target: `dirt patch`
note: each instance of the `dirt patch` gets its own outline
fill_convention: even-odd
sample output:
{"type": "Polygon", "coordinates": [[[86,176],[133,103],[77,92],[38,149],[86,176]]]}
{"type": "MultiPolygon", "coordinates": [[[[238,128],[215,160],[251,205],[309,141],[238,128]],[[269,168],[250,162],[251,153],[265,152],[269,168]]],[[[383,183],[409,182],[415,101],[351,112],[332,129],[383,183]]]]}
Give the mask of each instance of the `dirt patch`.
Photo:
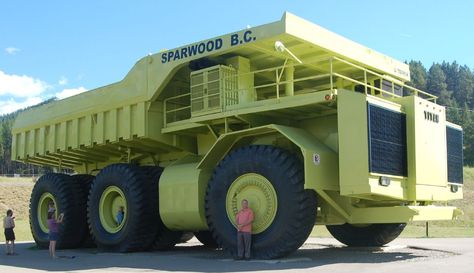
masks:
{"type": "Polygon", "coordinates": [[[33,178],[10,178],[0,177],[0,215],[2,219],[7,209],[12,209],[17,219],[28,219],[29,202],[30,196],[34,185],[33,178]]]}

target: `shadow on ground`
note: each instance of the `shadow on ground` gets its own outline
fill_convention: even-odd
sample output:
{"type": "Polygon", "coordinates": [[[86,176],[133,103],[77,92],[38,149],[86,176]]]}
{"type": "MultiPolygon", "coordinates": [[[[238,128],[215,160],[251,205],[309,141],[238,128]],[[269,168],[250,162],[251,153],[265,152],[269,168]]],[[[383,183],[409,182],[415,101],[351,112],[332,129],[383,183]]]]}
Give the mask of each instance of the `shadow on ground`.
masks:
{"type": "Polygon", "coordinates": [[[48,251],[36,249],[33,243],[21,243],[16,246],[20,256],[7,256],[3,254],[0,258],[0,265],[10,266],[18,268],[32,269],[50,271],[61,271],[103,269],[120,269],[130,268],[146,270],[217,272],[231,272],[315,268],[326,265],[334,264],[355,263],[361,264],[368,263],[386,263],[399,262],[417,259],[430,259],[434,257],[449,256],[453,254],[431,250],[416,249],[407,247],[389,248],[351,248],[332,245],[322,245],[316,244],[306,245],[293,254],[282,259],[268,260],[234,261],[222,251],[208,249],[201,246],[178,246],[174,249],[169,251],[130,253],[125,254],[117,253],[99,253],[94,249],[80,249],[59,251],[58,255],[75,256],[75,259],[52,259],[48,257],[48,251]],[[432,252],[437,252],[434,256],[432,252]]]}

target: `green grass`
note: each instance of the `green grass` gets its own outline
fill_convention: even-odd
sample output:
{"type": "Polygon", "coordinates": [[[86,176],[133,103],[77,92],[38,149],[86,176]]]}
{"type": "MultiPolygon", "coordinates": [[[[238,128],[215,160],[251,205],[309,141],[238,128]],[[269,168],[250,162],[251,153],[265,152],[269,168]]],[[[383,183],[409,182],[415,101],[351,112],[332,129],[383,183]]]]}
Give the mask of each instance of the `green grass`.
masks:
{"type": "Polygon", "coordinates": [[[32,241],[33,239],[30,228],[29,221],[27,220],[18,220],[16,221],[15,222],[16,226],[14,230],[16,238],[16,241],[32,241]]]}
{"type": "MultiPolygon", "coordinates": [[[[472,227],[454,226],[446,227],[434,225],[433,223],[428,223],[428,237],[436,237],[440,238],[449,237],[474,237],[474,228],[472,227]]],[[[402,233],[400,237],[417,238],[426,237],[426,226],[417,225],[409,224],[402,233]]]]}

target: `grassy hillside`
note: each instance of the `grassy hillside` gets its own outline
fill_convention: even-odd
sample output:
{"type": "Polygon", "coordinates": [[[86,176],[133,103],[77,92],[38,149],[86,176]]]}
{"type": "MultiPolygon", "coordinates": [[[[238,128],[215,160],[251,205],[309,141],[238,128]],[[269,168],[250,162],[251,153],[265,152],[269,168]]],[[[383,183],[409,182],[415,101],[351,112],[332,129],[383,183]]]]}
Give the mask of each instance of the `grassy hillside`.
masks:
{"type": "MultiPolygon", "coordinates": [[[[8,208],[13,209],[16,217],[17,226],[15,229],[17,236],[17,240],[21,241],[26,240],[33,240],[30,231],[28,217],[29,198],[34,184],[32,178],[10,178],[0,177],[0,214],[2,218],[8,208]]],[[[455,221],[451,221],[429,222],[429,237],[474,237],[474,168],[464,168],[464,199],[452,202],[449,204],[457,206],[463,210],[465,214],[455,221]]],[[[402,234],[405,237],[425,237],[425,223],[410,223],[402,234]]],[[[330,235],[324,227],[318,226],[313,231],[312,236],[323,237],[329,237],[330,235]]],[[[0,242],[4,240],[3,234],[0,234],[0,242]]]]}
{"type": "MultiPolygon", "coordinates": [[[[4,217],[7,209],[13,209],[16,222],[15,234],[16,233],[17,240],[21,241],[26,240],[33,240],[30,231],[28,216],[29,204],[29,200],[34,183],[32,178],[12,178],[0,177],[0,220],[4,217]]],[[[0,241],[3,243],[4,239],[3,232],[0,236],[0,241]]]]}

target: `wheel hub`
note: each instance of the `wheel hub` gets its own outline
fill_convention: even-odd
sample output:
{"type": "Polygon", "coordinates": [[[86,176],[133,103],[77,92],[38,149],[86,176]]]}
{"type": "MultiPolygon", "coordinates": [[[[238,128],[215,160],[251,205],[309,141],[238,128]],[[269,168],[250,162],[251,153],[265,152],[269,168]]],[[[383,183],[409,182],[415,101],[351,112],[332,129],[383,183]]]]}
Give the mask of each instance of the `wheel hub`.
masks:
{"type": "MultiPolygon", "coordinates": [[[[53,203],[56,208],[56,201],[52,194],[48,192],[44,192],[40,197],[37,209],[37,213],[39,225],[42,231],[46,233],[50,232],[48,226],[47,222],[48,219],[47,219],[49,207],[49,203],[53,203]]],[[[55,216],[56,217],[57,215],[57,211],[56,209],[55,216]]]]}
{"type": "Polygon", "coordinates": [[[107,232],[112,233],[116,233],[120,231],[124,225],[126,221],[127,217],[127,212],[126,199],[124,194],[122,190],[115,186],[108,186],[104,191],[101,196],[99,204],[99,213],[100,221],[103,227],[107,232]],[[120,207],[124,207],[124,215],[123,219],[121,223],[117,223],[116,217],[120,207]]]}
{"type": "Polygon", "coordinates": [[[270,226],[274,219],[277,211],[277,205],[278,205],[276,192],[270,181],[260,174],[254,173],[248,173],[237,178],[230,186],[226,198],[226,206],[227,216],[234,226],[236,226],[235,220],[235,216],[241,208],[241,203],[245,198],[249,203],[249,207],[254,211],[254,221],[252,225],[252,233],[257,234],[263,232],[270,226]]]}

